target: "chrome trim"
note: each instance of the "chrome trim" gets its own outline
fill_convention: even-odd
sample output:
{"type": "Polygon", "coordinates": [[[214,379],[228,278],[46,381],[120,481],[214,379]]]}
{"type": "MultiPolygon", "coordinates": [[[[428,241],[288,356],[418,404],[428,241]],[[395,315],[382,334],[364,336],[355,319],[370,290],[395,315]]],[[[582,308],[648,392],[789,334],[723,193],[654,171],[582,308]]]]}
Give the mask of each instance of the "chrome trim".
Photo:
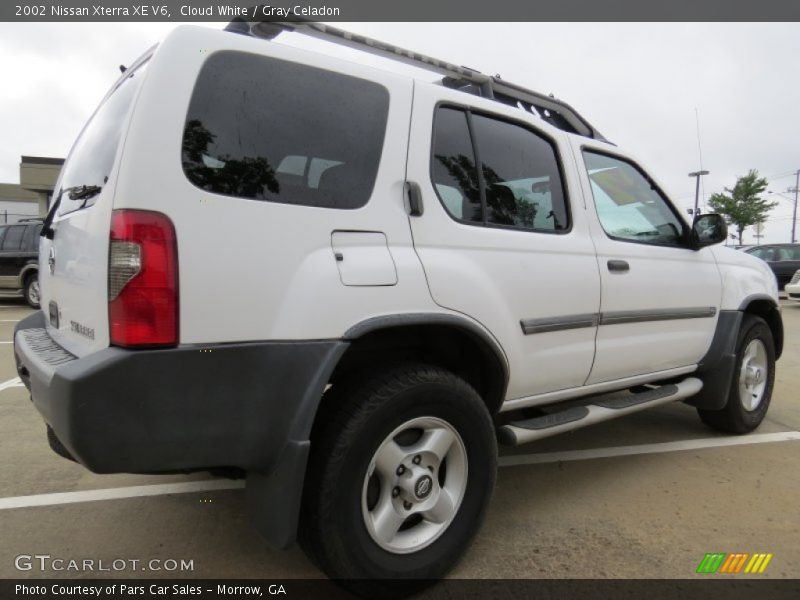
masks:
{"type": "Polygon", "coordinates": [[[523,333],[527,335],[557,331],[591,327],[597,327],[600,315],[596,313],[584,314],[534,319],[522,319],[520,323],[523,333]]]}
{"type": "Polygon", "coordinates": [[[717,311],[715,307],[693,307],[689,308],[667,309],[634,310],[628,311],[613,311],[600,314],[600,325],[605,325],[622,324],[655,321],[673,320],[699,318],[709,318],[715,316],[717,311]]]}
{"type": "Polygon", "coordinates": [[[598,404],[591,403],[586,405],[587,413],[581,418],[549,427],[538,429],[531,429],[515,426],[513,422],[500,427],[498,431],[503,439],[515,446],[521,444],[527,443],[564,432],[578,429],[596,423],[620,417],[649,408],[690,397],[700,392],[703,387],[703,383],[699,378],[689,377],[673,386],[674,392],[649,401],[642,402],[621,408],[608,408],[598,404]]]}

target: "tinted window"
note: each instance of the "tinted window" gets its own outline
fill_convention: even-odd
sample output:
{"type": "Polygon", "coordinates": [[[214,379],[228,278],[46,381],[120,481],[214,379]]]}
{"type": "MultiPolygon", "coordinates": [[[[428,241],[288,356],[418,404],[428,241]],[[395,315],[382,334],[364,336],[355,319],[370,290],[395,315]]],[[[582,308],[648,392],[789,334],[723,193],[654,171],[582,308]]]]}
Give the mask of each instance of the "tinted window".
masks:
{"type": "Polygon", "coordinates": [[[183,169],[190,181],[204,190],[230,196],[294,204],[338,208],[356,208],[364,205],[371,195],[381,154],[388,111],[388,91],[376,83],[276,59],[234,52],[219,52],[208,58],[199,76],[191,100],[185,126],[182,149],[183,169]]]}
{"type": "Polygon", "coordinates": [[[789,261],[800,260],[800,246],[783,246],[775,248],[775,258],[772,260],[779,261],[789,261]]]}
{"type": "Polygon", "coordinates": [[[27,226],[23,239],[22,247],[24,251],[37,252],[38,250],[39,234],[40,234],[42,227],[41,223],[27,226]]]}
{"type": "Polygon", "coordinates": [[[621,240],[660,245],[682,245],[682,240],[684,224],[672,210],[651,181],[633,165],[621,159],[586,151],[584,155],[598,216],[603,228],[609,236],[621,240]]]}
{"type": "Polygon", "coordinates": [[[482,222],[481,202],[477,168],[469,132],[466,114],[461,110],[442,108],[437,112],[435,124],[432,170],[432,179],[438,195],[446,209],[454,218],[467,221],[482,222]]]}
{"type": "Polygon", "coordinates": [[[562,184],[554,147],[546,140],[527,129],[517,125],[479,115],[473,115],[472,120],[475,138],[481,163],[486,195],[487,222],[497,224],[536,230],[565,230],[569,225],[562,184]]]}
{"type": "Polygon", "coordinates": [[[134,70],[126,78],[98,109],[77,140],[63,169],[60,184],[61,198],[58,213],[64,214],[93,204],[97,198],[97,193],[86,192],[86,188],[93,189],[102,188],[111,171],[122,135],[125,122],[136,92],[140,84],[146,63],[134,70]]]}
{"type": "Polygon", "coordinates": [[[22,238],[25,231],[25,226],[13,226],[9,227],[2,244],[2,251],[14,251],[20,249],[22,238]]]}

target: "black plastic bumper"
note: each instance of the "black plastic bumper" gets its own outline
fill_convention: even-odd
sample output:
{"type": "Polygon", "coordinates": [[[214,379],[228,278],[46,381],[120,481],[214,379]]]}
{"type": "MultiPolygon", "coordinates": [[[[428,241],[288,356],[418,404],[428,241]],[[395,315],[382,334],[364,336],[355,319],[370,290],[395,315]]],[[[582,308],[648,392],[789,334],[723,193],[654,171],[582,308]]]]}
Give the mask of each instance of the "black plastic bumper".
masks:
{"type": "Polygon", "coordinates": [[[110,347],[80,359],[62,355],[44,332],[44,316],[40,311],[19,323],[15,330],[15,352],[19,374],[31,391],[33,402],[66,448],[83,465],[97,473],[133,472],[150,473],[218,467],[236,467],[267,475],[275,469],[287,446],[306,447],[316,409],[333,368],[347,344],[341,341],[276,342],[242,343],[132,351],[110,347]]]}

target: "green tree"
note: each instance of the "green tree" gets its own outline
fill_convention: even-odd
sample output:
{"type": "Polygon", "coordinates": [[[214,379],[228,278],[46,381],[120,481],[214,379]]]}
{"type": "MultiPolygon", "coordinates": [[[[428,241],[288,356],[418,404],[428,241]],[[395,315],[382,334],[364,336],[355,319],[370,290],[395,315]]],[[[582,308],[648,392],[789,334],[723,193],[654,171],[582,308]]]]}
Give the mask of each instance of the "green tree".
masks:
{"type": "Polygon", "coordinates": [[[712,210],[724,216],[729,225],[734,225],[738,235],[738,243],[742,245],[742,234],[746,227],[765,222],[769,212],[778,203],[766,200],[760,196],[766,189],[768,184],[766,178],[759,177],[758,171],[752,168],[746,176],[739,177],[733,189],[725,188],[725,193],[716,193],[711,196],[708,203],[712,210]]]}

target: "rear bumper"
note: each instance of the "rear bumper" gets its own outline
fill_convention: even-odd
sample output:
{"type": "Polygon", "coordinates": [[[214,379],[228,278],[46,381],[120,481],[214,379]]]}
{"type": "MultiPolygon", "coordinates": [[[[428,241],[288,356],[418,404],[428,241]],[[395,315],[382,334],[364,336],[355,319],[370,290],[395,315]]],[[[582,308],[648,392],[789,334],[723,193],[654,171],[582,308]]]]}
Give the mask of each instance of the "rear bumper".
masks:
{"type": "Polygon", "coordinates": [[[265,475],[274,471],[282,456],[305,446],[321,395],[332,371],[347,344],[341,341],[277,342],[229,344],[132,351],[111,347],[78,359],[56,345],[46,333],[43,313],[39,312],[17,324],[14,343],[18,372],[30,391],[34,404],[67,450],[82,464],[96,473],[134,472],[149,473],[233,466],[265,475]]]}

